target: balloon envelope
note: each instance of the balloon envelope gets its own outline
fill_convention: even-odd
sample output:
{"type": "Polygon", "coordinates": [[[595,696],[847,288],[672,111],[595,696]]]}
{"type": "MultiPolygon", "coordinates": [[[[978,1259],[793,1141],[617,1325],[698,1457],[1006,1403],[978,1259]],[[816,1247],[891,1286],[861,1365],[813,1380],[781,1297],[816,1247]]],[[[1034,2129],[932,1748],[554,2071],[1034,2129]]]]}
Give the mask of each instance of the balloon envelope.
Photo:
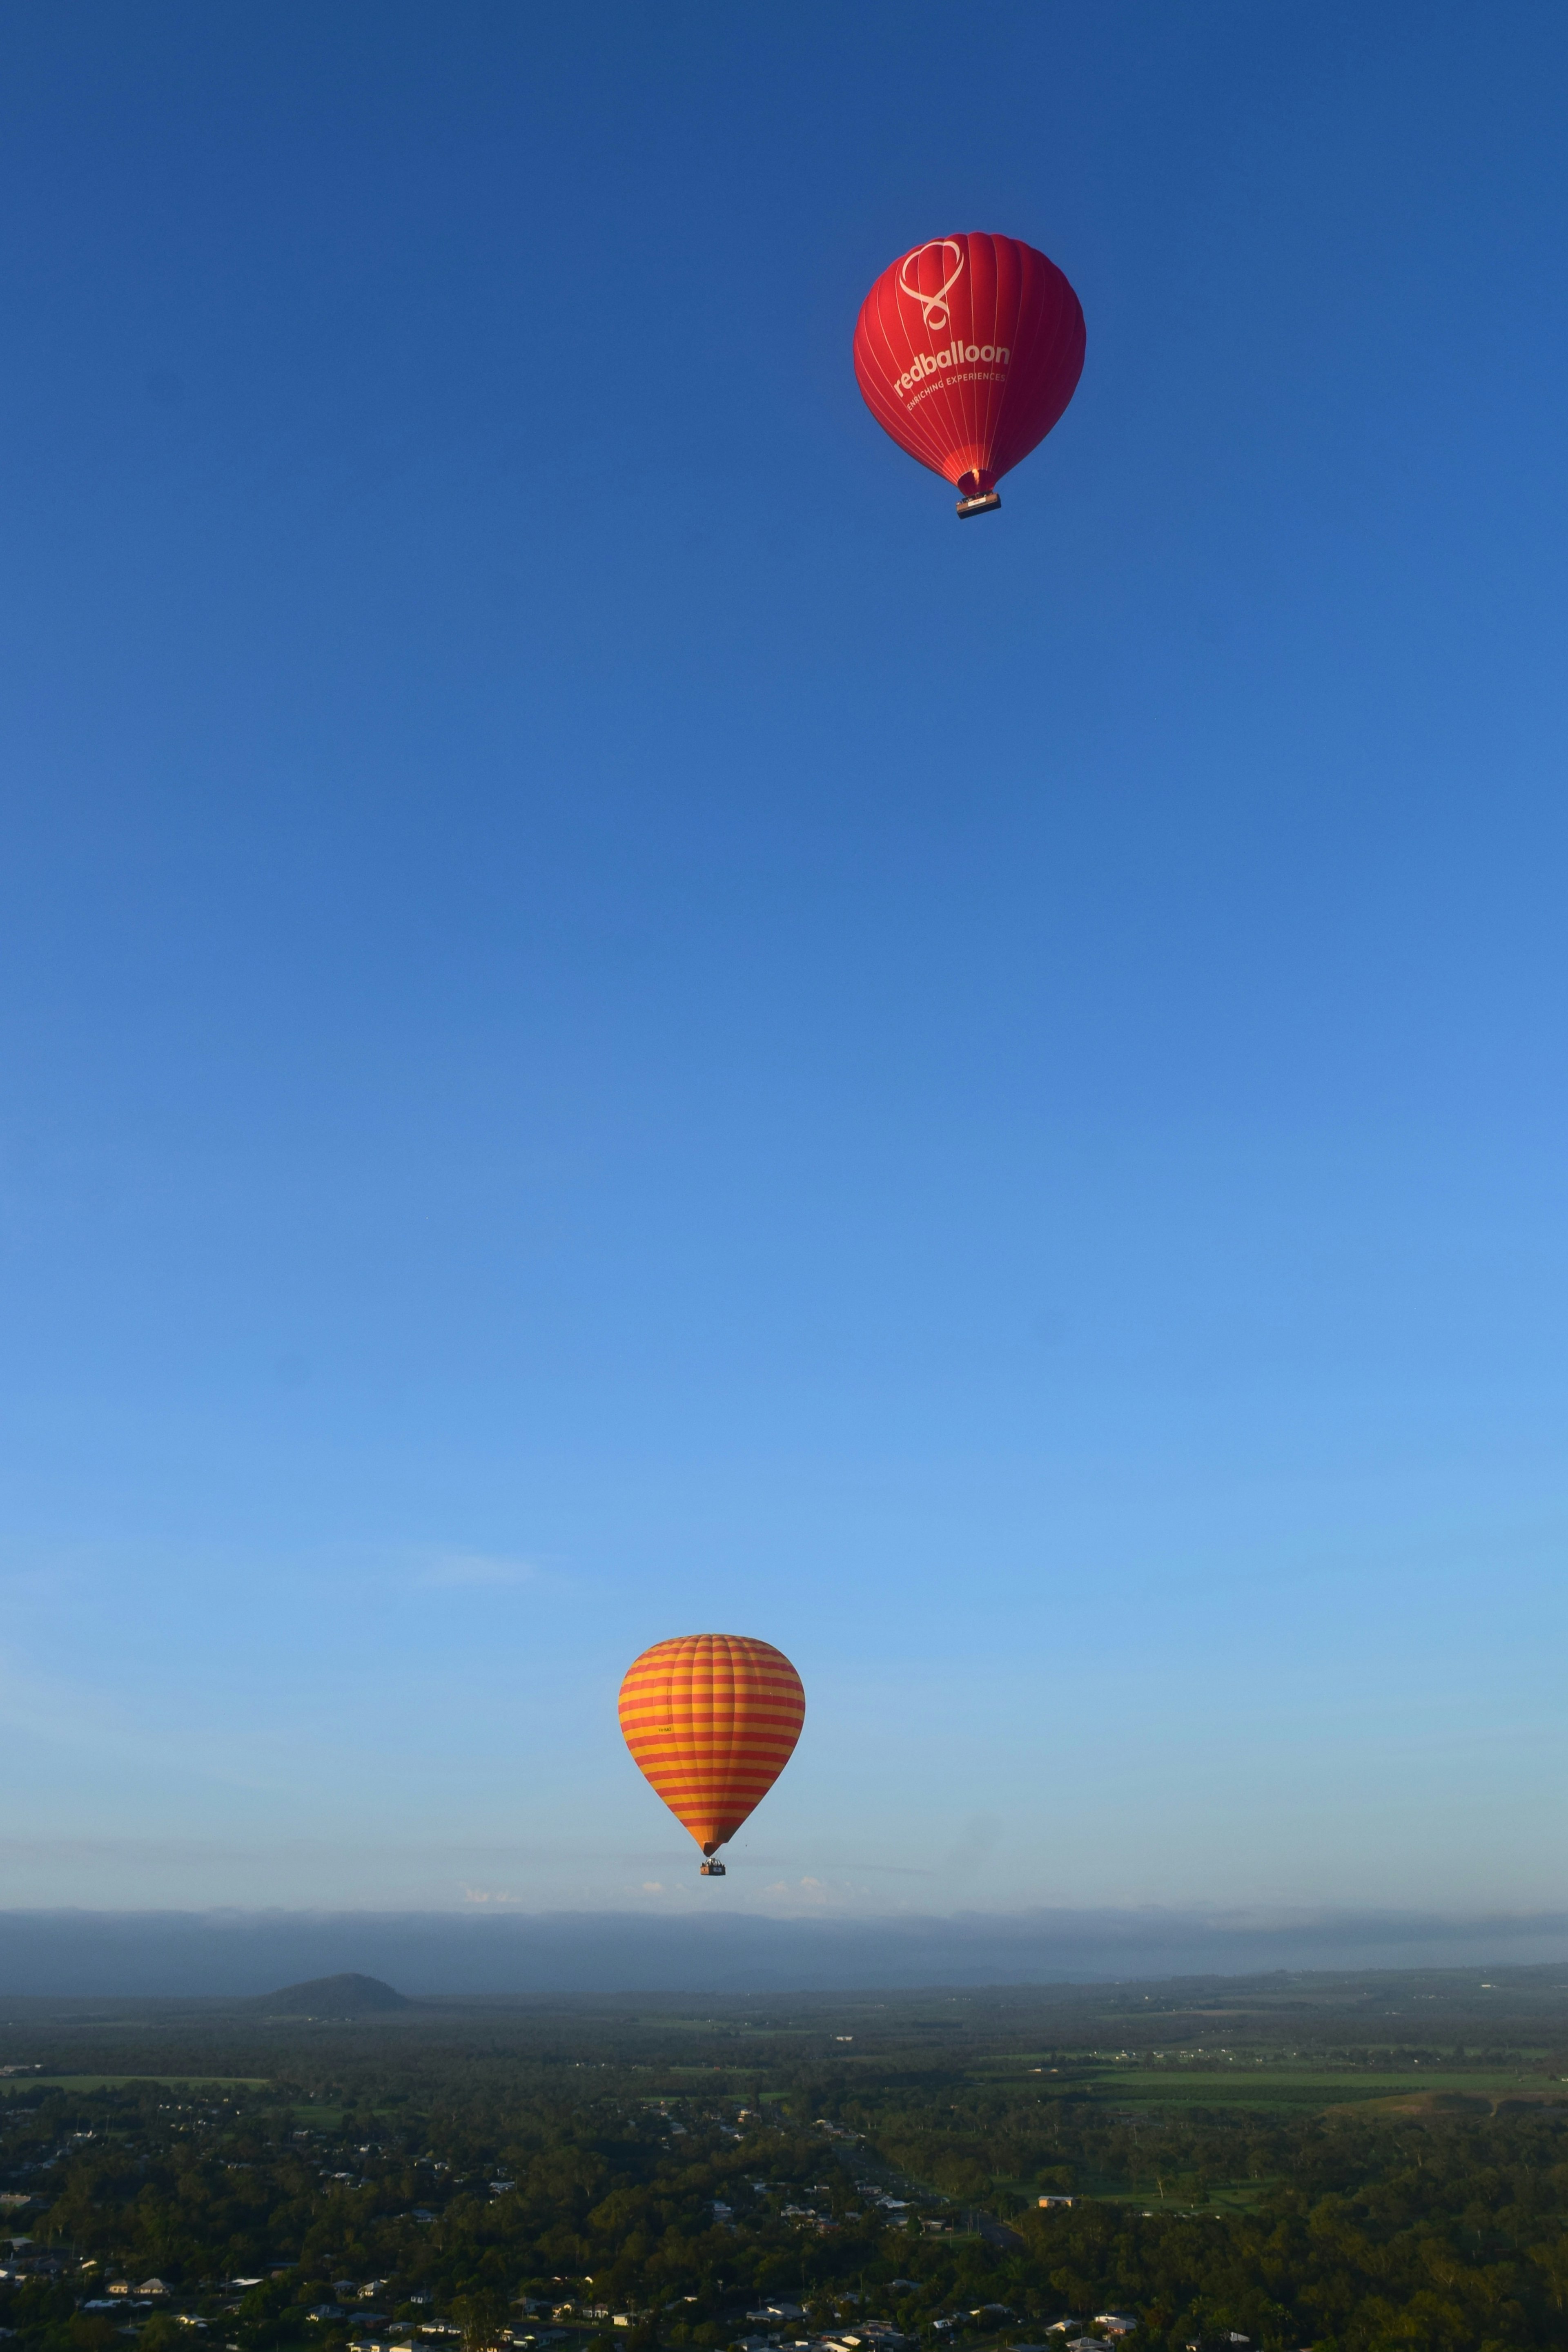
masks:
{"type": "Polygon", "coordinates": [[[853,340],[854,367],[862,395],[879,423],[911,456],[969,494],[986,493],[1043,438],[1066,408],[1081,375],[1086,342],[1082,308],[1066,277],[1046,256],[1017,239],[976,233],[927,241],[900,257],[878,278],[862,304],[853,340]]]}
{"type": "Polygon", "coordinates": [[[707,1856],[731,1837],[769,1790],[794,1749],[805,1716],[804,1692],[798,1674],[781,1652],[760,1639],[703,1633],[660,1642],[643,1654],[628,1670],[620,1690],[620,1726],[635,1762],[707,1856]]]}

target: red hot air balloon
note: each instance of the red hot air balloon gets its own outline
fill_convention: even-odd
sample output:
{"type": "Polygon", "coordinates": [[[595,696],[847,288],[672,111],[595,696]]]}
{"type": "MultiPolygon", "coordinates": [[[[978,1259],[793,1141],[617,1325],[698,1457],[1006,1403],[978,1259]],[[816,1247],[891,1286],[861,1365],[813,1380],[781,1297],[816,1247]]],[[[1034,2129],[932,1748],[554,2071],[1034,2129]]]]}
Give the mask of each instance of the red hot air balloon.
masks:
{"type": "Polygon", "coordinates": [[[1085,335],[1082,309],[1068,278],[1044,254],[1016,239],[985,233],[931,239],[901,256],[879,277],[862,306],[853,340],[854,369],[862,396],[878,422],[904,450],[964,492],[956,509],[961,518],[1000,507],[994,484],[1035,447],[1062,415],[1077,384],[1083,363],[1085,335]]]}

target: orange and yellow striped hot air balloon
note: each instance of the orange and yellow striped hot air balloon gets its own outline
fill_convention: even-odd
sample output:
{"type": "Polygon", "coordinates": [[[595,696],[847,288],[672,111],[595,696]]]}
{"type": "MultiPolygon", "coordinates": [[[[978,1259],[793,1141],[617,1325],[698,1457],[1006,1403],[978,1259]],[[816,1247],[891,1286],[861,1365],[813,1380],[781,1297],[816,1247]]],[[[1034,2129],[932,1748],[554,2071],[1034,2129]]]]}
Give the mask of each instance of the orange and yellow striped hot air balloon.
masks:
{"type": "Polygon", "coordinates": [[[780,1651],[760,1639],[721,1634],[698,1634],[659,1642],[636,1659],[622,1680],[619,1702],[620,1725],[632,1756],[653,1788],[703,1849],[702,1874],[724,1874],[724,1865],[710,1859],[720,1845],[731,1839],[777,1779],[795,1748],[804,1718],[804,1694],[799,1675],[780,1651]]]}

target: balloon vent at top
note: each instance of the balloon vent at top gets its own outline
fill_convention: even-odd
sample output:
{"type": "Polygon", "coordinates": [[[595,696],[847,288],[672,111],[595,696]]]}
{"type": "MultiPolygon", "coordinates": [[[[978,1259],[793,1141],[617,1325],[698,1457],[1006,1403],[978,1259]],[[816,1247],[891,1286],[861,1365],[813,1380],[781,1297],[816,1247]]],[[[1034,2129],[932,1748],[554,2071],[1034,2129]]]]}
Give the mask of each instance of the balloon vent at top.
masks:
{"type": "Polygon", "coordinates": [[[929,240],[901,256],[877,279],[862,306],[853,340],[854,367],[862,396],[877,420],[905,452],[962,490],[958,513],[987,511],[999,504],[994,485],[1043,439],[1065,410],[1081,375],[1086,342],[1082,308],[1067,278],[1045,255],[1019,240],[982,232],[929,240]]]}

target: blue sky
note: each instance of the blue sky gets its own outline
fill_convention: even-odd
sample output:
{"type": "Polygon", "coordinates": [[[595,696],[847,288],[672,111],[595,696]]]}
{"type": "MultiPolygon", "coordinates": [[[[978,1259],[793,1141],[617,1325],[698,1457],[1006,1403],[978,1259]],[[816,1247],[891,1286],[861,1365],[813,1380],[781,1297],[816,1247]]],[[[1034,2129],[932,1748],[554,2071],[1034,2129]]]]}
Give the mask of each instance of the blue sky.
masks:
{"type": "Polygon", "coordinates": [[[800,1666],[810,1707],[798,1761],[735,1850],[730,1907],[844,1912],[1119,1904],[1519,1906],[1556,1903],[1564,1857],[1565,1193],[1563,82],[1568,21],[1555,6],[1029,5],[544,9],[342,0],[331,9],[56,6],[0,27],[0,1676],[9,1903],[692,1906],[716,1895],[620,1748],[614,1687],[647,1642],[706,1626],[774,1639],[800,1666]],[[1028,237],[1068,271],[1087,312],[1088,365],[1065,421],[975,526],[869,420],[848,363],[859,299],[899,250],[968,227],[1028,237]]]}

